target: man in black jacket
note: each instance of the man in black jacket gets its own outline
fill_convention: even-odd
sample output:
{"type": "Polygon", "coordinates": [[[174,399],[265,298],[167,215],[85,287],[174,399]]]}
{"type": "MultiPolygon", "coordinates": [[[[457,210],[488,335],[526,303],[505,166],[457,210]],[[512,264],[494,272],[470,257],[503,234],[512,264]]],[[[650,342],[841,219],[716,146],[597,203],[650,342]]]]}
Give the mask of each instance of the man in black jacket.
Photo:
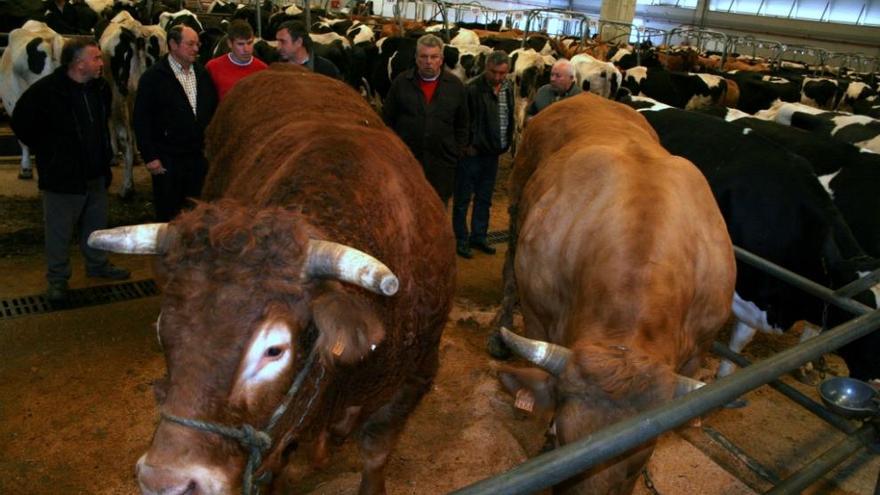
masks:
{"type": "Polygon", "coordinates": [[[157,219],[163,222],[170,221],[183,209],[188,198],[196,198],[200,195],[208,165],[203,153],[204,133],[217,106],[217,93],[209,73],[196,61],[199,50],[199,39],[195,30],[179,24],[171,28],[167,35],[168,55],[148,69],[141,77],[135,103],[133,121],[138,147],[147,169],[152,175],[154,202],[157,219]]]}
{"type": "Polygon", "coordinates": [[[422,166],[428,181],[434,188],[445,205],[453,193],[456,164],[468,142],[468,109],[464,85],[456,76],[443,68],[443,42],[437,36],[428,34],[417,39],[416,68],[405,71],[394,80],[383,104],[383,120],[405,142],[422,166]]]}
{"type": "Polygon", "coordinates": [[[80,248],[84,257],[88,276],[121,280],[130,277],[128,270],[110,265],[106,252],[89,248],[86,240],[93,231],[106,228],[108,207],[107,189],[111,180],[110,164],[113,157],[109,139],[108,120],[111,102],[111,91],[101,75],[104,60],[95,40],[72,39],[66,42],[61,55],[61,67],[28,88],[18,101],[12,116],[12,128],[19,139],[34,150],[44,211],[45,246],[47,263],[48,300],[59,303],[66,299],[71,270],[69,262],[69,245],[78,221],[80,248]]]}
{"type": "Polygon", "coordinates": [[[316,73],[336,79],[341,79],[340,71],[333,62],[316,54],[310,35],[304,24],[298,21],[288,21],[280,25],[276,35],[277,46],[280,59],[303,66],[316,73]]]}
{"type": "Polygon", "coordinates": [[[514,104],[512,87],[507,77],[510,66],[509,56],[504,51],[495,51],[488,56],[484,73],[468,81],[466,88],[470,120],[470,144],[465,150],[466,156],[460,160],[456,171],[452,218],[457,243],[456,250],[459,256],[472,259],[471,246],[487,254],[494,254],[496,249],[487,243],[487,235],[491,201],[497,174],[499,155],[507,151],[511,142],[514,125],[514,104]],[[474,203],[469,234],[467,226],[467,213],[472,195],[474,203]]]}

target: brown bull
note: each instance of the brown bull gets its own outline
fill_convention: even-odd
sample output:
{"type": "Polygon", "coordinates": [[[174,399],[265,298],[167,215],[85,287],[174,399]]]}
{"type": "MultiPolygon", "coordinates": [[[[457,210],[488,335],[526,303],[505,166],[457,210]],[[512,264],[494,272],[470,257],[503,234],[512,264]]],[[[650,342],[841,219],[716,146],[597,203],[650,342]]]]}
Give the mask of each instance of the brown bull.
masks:
{"type": "MultiPolygon", "coordinates": [[[[507,368],[499,374],[504,384],[517,398],[518,406],[555,408],[556,443],[565,445],[616,422],[672,400],[678,382],[693,383],[676,375],[692,376],[699,368],[701,357],[729,315],[734,288],[735,268],[731,244],[724,222],[704,177],[689,161],[668,154],[645,119],[630,108],[588,93],[551,105],[530,122],[511,177],[511,226],[514,233],[505,268],[505,305],[501,323],[509,322],[513,269],[528,339],[504,331],[504,340],[515,352],[547,370],[507,368]]],[[[654,448],[651,443],[626,453],[557,486],[557,493],[628,494],[654,448]]]]}
{"type": "Polygon", "coordinates": [[[247,492],[261,473],[278,473],[292,446],[314,439],[320,461],[328,435],[340,439],[357,432],[364,460],[360,493],[385,493],[383,469],[407,417],[430,386],[437,369],[437,346],[451,303],[455,276],[452,232],[442,206],[410,152],[356,93],[344,84],[296,67],[276,67],[241,81],[223,101],[207,134],[207,149],[212,166],[201,203],[169,224],[101,232],[91,242],[114,250],[157,253],[163,296],[158,332],[166,356],[167,376],[156,388],[162,417],[147,453],[138,461],[138,480],[143,493],[225,494],[247,492]]]}

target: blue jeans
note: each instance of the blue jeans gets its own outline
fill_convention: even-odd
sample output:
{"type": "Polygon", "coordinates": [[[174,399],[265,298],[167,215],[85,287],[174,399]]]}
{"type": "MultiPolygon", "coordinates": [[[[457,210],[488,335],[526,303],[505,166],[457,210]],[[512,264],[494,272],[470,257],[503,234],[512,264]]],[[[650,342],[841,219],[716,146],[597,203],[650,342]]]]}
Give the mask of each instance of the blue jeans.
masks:
{"type": "Polygon", "coordinates": [[[458,243],[476,242],[481,243],[486,241],[492,196],[495,184],[498,168],[498,155],[479,155],[461,159],[456,170],[452,214],[453,229],[458,243]],[[473,197],[473,207],[470,234],[467,225],[467,213],[473,197]]]}

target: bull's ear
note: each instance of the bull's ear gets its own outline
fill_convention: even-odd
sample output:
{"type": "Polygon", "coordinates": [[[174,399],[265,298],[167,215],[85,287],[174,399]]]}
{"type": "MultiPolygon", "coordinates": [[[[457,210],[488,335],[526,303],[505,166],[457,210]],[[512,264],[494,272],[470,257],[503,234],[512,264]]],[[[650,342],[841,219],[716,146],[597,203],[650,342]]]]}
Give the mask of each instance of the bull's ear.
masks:
{"type": "Polygon", "coordinates": [[[336,362],[346,364],[355,363],[362,359],[384,341],[385,333],[384,326],[372,307],[365,302],[363,297],[339,289],[326,291],[311,301],[312,318],[319,331],[319,336],[315,344],[322,356],[324,363],[336,362]]]}
{"type": "Polygon", "coordinates": [[[538,368],[516,368],[501,366],[498,370],[498,377],[504,387],[515,399],[515,407],[528,412],[545,413],[552,413],[555,407],[555,390],[556,379],[550,374],[538,368]]]}

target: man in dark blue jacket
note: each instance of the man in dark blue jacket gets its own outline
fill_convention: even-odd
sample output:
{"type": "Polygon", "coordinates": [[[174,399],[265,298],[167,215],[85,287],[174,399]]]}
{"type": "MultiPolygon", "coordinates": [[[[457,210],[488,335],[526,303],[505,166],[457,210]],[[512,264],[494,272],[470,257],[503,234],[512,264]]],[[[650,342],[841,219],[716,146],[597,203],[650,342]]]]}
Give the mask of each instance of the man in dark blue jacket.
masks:
{"type": "Polygon", "coordinates": [[[453,192],[456,164],[468,142],[468,110],[464,85],[456,76],[444,68],[444,43],[436,36],[428,33],[417,40],[416,51],[416,67],[405,71],[395,78],[383,103],[383,120],[407,145],[422,166],[426,177],[446,206],[453,192]]]}
{"type": "Polygon", "coordinates": [[[28,88],[17,103],[12,118],[12,127],[17,137],[35,151],[39,185],[43,201],[48,290],[47,297],[52,303],[66,300],[71,269],[69,262],[69,246],[75,226],[80,223],[79,238],[88,276],[121,280],[129,277],[129,271],[109,264],[106,252],[89,248],[86,241],[93,231],[106,228],[108,207],[107,189],[111,180],[110,166],[113,156],[110,144],[108,127],[111,99],[110,88],[101,77],[103,60],[100,49],[94,40],[73,39],[66,42],[61,55],[61,67],[28,88]]]}
{"type": "Polygon", "coordinates": [[[488,254],[494,254],[496,249],[488,244],[487,237],[491,201],[497,175],[499,156],[508,150],[512,139],[514,124],[514,103],[512,86],[507,78],[510,67],[510,57],[503,51],[495,51],[488,56],[484,73],[470,80],[466,85],[468,106],[470,118],[470,144],[465,150],[465,156],[459,162],[456,170],[452,214],[453,226],[457,243],[456,250],[458,255],[467,258],[472,258],[472,247],[488,254]],[[469,234],[467,224],[467,213],[472,197],[474,203],[469,234]]]}
{"type": "Polygon", "coordinates": [[[167,35],[168,55],[148,69],[141,77],[135,103],[133,122],[139,150],[147,169],[152,175],[154,202],[157,220],[165,222],[174,218],[184,207],[188,198],[199,198],[208,167],[203,151],[205,131],[216,108],[218,99],[215,87],[209,74],[197,61],[199,50],[199,39],[195,30],[183,25],[171,27],[167,35]]]}

